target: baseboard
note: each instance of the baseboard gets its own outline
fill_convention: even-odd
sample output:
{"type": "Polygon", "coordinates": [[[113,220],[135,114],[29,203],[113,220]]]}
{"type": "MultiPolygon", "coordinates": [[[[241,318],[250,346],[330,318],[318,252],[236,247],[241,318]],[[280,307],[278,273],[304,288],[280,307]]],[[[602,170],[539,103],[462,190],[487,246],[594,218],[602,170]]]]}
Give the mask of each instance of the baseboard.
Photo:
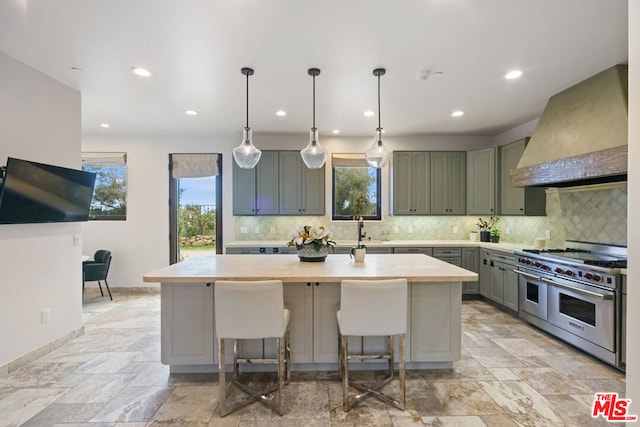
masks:
{"type": "Polygon", "coordinates": [[[0,367],[0,376],[5,376],[15,371],[29,363],[53,351],[76,338],[84,334],[85,327],[83,326],[67,334],[24,355],[0,367]]]}

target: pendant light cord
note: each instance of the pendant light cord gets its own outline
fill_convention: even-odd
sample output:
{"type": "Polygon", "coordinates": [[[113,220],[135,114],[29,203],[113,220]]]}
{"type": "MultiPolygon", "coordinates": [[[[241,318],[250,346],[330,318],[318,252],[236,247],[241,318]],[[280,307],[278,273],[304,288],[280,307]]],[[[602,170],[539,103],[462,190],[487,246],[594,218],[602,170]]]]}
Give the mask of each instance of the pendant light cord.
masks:
{"type": "Polygon", "coordinates": [[[244,127],[249,128],[248,121],[249,123],[249,75],[247,72],[246,77],[246,126],[244,127]]]}
{"type": "Polygon", "coordinates": [[[381,111],[380,104],[381,106],[380,99],[380,76],[379,72],[377,76],[378,80],[378,123],[378,127],[380,130],[381,126],[381,111]]]}
{"type": "Polygon", "coordinates": [[[315,77],[317,76],[313,75],[313,110],[312,108],[313,114],[313,123],[312,127],[315,129],[316,128],[315,123],[315,77]]]}

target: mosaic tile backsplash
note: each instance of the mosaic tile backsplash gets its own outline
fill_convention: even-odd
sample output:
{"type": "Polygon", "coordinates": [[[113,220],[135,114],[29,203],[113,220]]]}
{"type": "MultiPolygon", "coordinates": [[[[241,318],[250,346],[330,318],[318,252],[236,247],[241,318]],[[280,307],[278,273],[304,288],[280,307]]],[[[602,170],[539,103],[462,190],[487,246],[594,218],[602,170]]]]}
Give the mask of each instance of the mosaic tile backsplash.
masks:
{"type": "MultiPolygon", "coordinates": [[[[547,247],[561,247],[565,239],[623,245],[627,245],[627,183],[619,183],[564,189],[547,189],[547,216],[535,217],[501,216],[497,225],[502,229],[501,241],[533,245],[536,238],[544,238],[547,229],[551,237],[547,243],[547,247]]],[[[470,231],[476,231],[478,216],[386,216],[383,221],[365,221],[366,236],[376,240],[468,240],[470,231]]],[[[244,217],[239,216],[236,222],[236,240],[277,240],[288,241],[292,230],[301,225],[324,225],[332,231],[335,240],[357,240],[357,227],[355,221],[331,221],[329,216],[304,217],[284,216],[244,217]]]]}

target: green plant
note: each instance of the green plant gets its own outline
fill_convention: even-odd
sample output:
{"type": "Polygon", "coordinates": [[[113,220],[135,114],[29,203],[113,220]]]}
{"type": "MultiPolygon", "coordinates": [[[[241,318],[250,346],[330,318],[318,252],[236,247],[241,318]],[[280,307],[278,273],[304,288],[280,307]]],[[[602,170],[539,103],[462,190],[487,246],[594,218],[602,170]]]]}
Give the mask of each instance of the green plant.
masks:
{"type": "Polygon", "coordinates": [[[495,236],[499,237],[501,232],[500,228],[496,226],[492,226],[490,230],[490,234],[491,236],[495,236]]]}
{"type": "Polygon", "coordinates": [[[476,224],[478,227],[480,231],[490,231],[493,226],[500,220],[498,219],[500,218],[491,216],[489,219],[479,218],[477,224],[476,224]]]}

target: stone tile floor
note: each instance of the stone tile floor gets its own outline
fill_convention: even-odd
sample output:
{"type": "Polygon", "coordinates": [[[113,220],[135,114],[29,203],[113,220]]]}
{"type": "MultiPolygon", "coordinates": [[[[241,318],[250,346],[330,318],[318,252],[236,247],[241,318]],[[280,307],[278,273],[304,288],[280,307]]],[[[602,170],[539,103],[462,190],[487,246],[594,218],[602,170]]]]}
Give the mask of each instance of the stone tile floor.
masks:
{"type": "Polygon", "coordinates": [[[623,374],[486,303],[479,301],[464,301],[463,306],[462,359],[455,363],[453,370],[409,371],[407,384],[407,411],[401,412],[372,398],[346,414],[341,409],[341,390],[336,373],[293,373],[291,383],[285,388],[286,414],[281,418],[260,404],[253,404],[223,419],[216,410],[218,403],[217,374],[169,374],[168,368],[160,363],[160,298],[158,294],[115,294],[113,300],[86,295],[84,301],[85,334],[43,357],[0,379],[0,426],[305,426],[564,426],[585,426],[608,425],[602,418],[592,419],[589,412],[596,392],[610,391],[625,395],[625,379],[623,374]]]}

